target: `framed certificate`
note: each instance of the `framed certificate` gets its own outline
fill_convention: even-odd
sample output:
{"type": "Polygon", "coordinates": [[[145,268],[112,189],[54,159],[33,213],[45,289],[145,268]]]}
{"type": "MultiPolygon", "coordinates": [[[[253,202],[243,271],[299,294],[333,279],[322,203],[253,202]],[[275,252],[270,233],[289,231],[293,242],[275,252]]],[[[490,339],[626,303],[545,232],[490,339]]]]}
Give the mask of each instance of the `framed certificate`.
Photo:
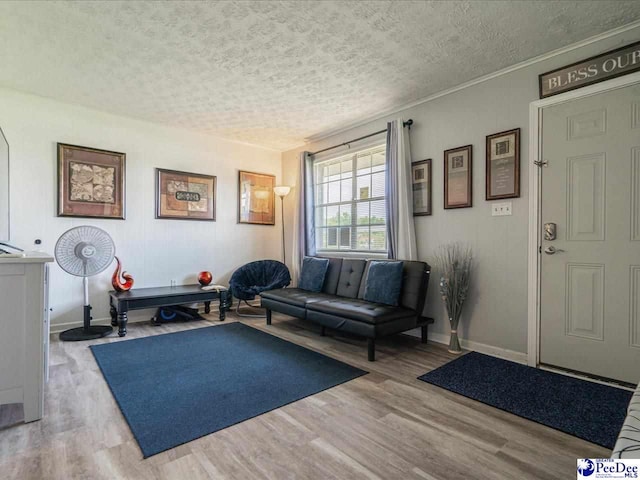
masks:
{"type": "Polygon", "coordinates": [[[428,159],[412,163],[412,179],[413,201],[413,216],[427,216],[432,214],[432,159],[428,159]]]}
{"type": "Polygon", "coordinates": [[[444,151],[444,208],[448,209],[472,207],[472,145],[469,145],[444,151]]]}
{"type": "Polygon", "coordinates": [[[490,135],[486,137],[486,200],[490,200],[510,198],[515,198],[520,196],[520,128],[515,129],[490,135]]]}

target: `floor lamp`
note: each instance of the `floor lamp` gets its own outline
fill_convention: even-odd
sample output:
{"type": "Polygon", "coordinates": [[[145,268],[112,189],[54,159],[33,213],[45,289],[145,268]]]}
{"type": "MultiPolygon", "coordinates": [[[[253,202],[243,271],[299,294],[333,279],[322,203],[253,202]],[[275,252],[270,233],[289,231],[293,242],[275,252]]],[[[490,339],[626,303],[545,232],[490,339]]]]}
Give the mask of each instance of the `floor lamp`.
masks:
{"type": "Polygon", "coordinates": [[[284,198],[290,193],[291,187],[282,185],[280,186],[275,186],[274,189],[275,194],[280,197],[281,203],[281,212],[282,234],[282,247],[283,263],[286,264],[285,247],[285,241],[284,218],[284,198]]]}

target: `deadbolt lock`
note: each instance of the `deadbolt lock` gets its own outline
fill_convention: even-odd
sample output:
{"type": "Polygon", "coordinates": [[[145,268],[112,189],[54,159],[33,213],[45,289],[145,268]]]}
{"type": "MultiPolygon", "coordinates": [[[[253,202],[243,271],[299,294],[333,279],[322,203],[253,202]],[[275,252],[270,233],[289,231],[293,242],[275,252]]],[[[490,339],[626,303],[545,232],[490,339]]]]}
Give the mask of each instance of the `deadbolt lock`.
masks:
{"type": "Polygon", "coordinates": [[[556,232],[557,228],[555,223],[545,223],[544,226],[544,239],[548,241],[552,241],[556,239],[556,232]]]}

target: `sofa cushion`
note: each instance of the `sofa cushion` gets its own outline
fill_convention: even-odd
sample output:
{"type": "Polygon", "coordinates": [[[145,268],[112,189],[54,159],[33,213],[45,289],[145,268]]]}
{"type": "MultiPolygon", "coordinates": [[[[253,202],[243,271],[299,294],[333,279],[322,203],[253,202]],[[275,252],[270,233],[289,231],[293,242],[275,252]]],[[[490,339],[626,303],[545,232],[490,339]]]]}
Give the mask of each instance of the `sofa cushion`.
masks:
{"type": "Polygon", "coordinates": [[[322,290],[322,292],[330,294],[336,294],[339,279],[341,271],[342,264],[343,258],[329,258],[329,264],[325,278],[324,284],[322,290]]]}
{"type": "MultiPolygon", "coordinates": [[[[421,291],[423,277],[425,271],[430,271],[430,266],[424,262],[418,261],[411,261],[403,260],[403,277],[399,305],[413,310],[417,310],[424,305],[426,294],[426,288],[421,291]]],[[[362,281],[357,298],[364,299],[364,292],[366,285],[366,280],[372,260],[367,262],[362,281]]],[[[394,261],[392,260],[380,260],[383,261],[394,261]]],[[[426,280],[428,281],[428,275],[426,280]]]]}
{"type": "Polygon", "coordinates": [[[376,303],[369,302],[361,299],[355,299],[332,297],[334,298],[307,303],[306,308],[310,311],[314,311],[339,317],[343,317],[371,324],[379,324],[404,318],[411,317],[416,317],[416,313],[409,309],[376,303]]]}
{"type": "Polygon", "coordinates": [[[367,261],[361,259],[343,259],[336,294],[343,297],[357,298],[366,262],[367,261]]]}
{"type": "Polygon", "coordinates": [[[288,288],[284,289],[280,289],[263,292],[260,297],[300,307],[305,307],[308,303],[335,298],[335,296],[319,292],[312,292],[296,288],[288,288]]]}
{"type": "Polygon", "coordinates": [[[329,260],[325,258],[308,257],[304,257],[300,275],[300,279],[298,285],[300,289],[312,292],[321,292],[329,265],[329,260]]]}
{"type": "Polygon", "coordinates": [[[364,300],[395,306],[397,306],[401,290],[403,277],[403,261],[370,261],[369,266],[368,273],[365,280],[364,300]]]}

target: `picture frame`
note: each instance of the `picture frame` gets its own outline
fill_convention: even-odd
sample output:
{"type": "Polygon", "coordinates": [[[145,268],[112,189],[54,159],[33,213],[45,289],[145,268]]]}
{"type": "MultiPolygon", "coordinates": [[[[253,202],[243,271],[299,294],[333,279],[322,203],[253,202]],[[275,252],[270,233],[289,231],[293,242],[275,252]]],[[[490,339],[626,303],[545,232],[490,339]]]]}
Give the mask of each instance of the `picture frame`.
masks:
{"type": "Polygon", "coordinates": [[[124,153],[62,143],[57,143],[57,162],[58,166],[57,193],[58,203],[57,216],[112,219],[125,220],[126,174],[126,154],[124,153]]]}
{"type": "Polygon", "coordinates": [[[511,198],[516,198],[520,197],[520,128],[510,130],[501,132],[486,136],[486,200],[491,200],[511,198]]]}
{"type": "Polygon", "coordinates": [[[238,223],[244,224],[275,225],[275,195],[274,190],[276,179],[275,175],[245,171],[239,171],[238,178],[238,223]]]}
{"type": "Polygon", "coordinates": [[[465,145],[467,146],[458,147],[444,151],[444,208],[448,209],[465,208],[472,207],[472,169],[473,165],[472,150],[472,145],[465,145]]]}
{"type": "Polygon", "coordinates": [[[427,216],[432,215],[432,159],[417,161],[411,164],[413,202],[413,216],[427,216]]]}
{"type": "Polygon", "coordinates": [[[216,204],[217,176],[156,168],[156,213],[155,218],[160,219],[190,220],[203,221],[216,221],[216,204]]]}

